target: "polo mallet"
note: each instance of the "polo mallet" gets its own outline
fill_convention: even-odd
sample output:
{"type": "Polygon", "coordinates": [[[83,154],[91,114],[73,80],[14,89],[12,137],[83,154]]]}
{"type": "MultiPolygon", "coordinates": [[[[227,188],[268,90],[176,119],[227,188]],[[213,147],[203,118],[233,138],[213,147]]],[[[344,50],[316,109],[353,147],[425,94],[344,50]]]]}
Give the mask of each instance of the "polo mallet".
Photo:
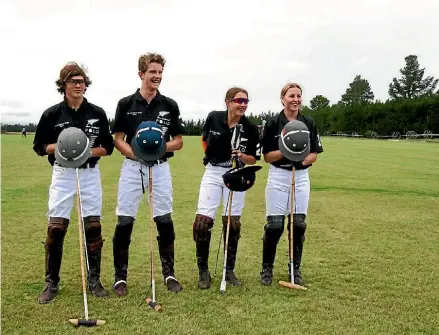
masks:
{"type": "Polygon", "coordinates": [[[152,224],[154,218],[153,215],[153,201],[152,190],[153,192],[152,183],[152,165],[148,163],[149,173],[149,203],[151,223],[149,226],[150,244],[150,265],[151,287],[152,297],[145,298],[145,302],[147,303],[149,307],[158,312],[163,312],[162,307],[156,303],[155,285],[154,266],[153,240],[153,233],[152,224]]]}
{"type": "Polygon", "coordinates": [[[106,323],[104,320],[94,319],[96,320],[89,320],[88,310],[87,293],[85,276],[84,267],[84,252],[86,256],[87,273],[89,272],[88,255],[87,249],[83,247],[86,243],[85,229],[83,220],[82,209],[82,205],[80,192],[79,175],[79,171],[77,167],[76,169],[77,203],[78,228],[79,230],[80,254],[81,273],[82,279],[82,285],[84,305],[84,313],[85,319],[69,319],[70,324],[71,323],[76,327],[80,326],[91,327],[103,325],[106,323]]]}
{"type": "MultiPolygon", "coordinates": [[[[230,225],[231,213],[233,198],[233,191],[231,190],[229,191],[228,208],[228,215],[226,232],[225,243],[224,259],[223,268],[222,280],[220,286],[220,294],[224,294],[226,290],[226,274],[227,256],[229,236],[230,225]]],[[[232,150],[237,150],[239,147],[241,136],[242,125],[238,123],[235,127],[231,142],[231,146],[232,150]]],[[[232,168],[236,167],[237,159],[235,155],[232,155],[231,162],[232,160],[232,168]]]]}
{"type": "Polygon", "coordinates": [[[289,224],[290,228],[289,235],[290,233],[289,246],[289,253],[290,275],[290,282],[283,281],[279,281],[279,285],[292,289],[307,290],[307,288],[303,286],[294,283],[294,272],[293,249],[293,213],[295,197],[295,168],[293,163],[292,174],[291,194],[290,205],[290,215],[289,224]]]}

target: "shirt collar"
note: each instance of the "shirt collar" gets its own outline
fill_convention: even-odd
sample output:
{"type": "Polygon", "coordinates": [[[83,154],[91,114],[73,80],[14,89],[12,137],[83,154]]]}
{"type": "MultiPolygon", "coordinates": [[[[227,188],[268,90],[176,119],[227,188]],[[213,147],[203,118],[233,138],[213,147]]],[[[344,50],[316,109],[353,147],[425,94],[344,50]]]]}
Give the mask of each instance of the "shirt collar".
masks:
{"type": "Polygon", "coordinates": [[[83,100],[78,110],[75,110],[69,106],[68,102],[66,97],[64,95],[64,98],[63,103],[65,108],[69,111],[75,113],[82,111],[88,103],[87,99],[84,97],[83,96],[83,100]]]}
{"type": "MultiPolygon", "coordinates": [[[[140,93],[140,88],[138,88],[135,93],[135,99],[138,101],[146,103],[146,101],[142,95],[140,93]]],[[[162,95],[158,89],[157,92],[155,96],[152,100],[151,102],[157,99],[162,95]]]]}

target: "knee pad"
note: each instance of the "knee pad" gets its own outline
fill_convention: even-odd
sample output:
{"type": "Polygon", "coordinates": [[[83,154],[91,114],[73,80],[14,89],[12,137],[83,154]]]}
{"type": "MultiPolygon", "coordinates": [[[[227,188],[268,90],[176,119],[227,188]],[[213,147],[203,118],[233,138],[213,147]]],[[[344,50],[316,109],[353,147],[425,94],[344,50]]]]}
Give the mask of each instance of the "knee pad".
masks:
{"type": "Polygon", "coordinates": [[[213,228],[214,222],[212,218],[203,215],[197,214],[195,218],[195,220],[193,224],[193,238],[195,242],[203,242],[210,241],[211,235],[211,229],[213,228]]]}
{"type": "MultiPolygon", "coordinates": [[[[293,227],[295,236],[299,237],[303,237],[305,233],[307,226],[305,221],[306,217],[306,215],[304,214],[294,214],[293,217],[293,227]]],[[[287,228],[290,229],[290,227],[287,228]]]]}
{"type": "Polygon", "coordinates": [[[119,216],[118,218],[118,222],[116,226],[115,231],[113,238],[113,244],[119,246],[123,249],[129,248],[128,247],[131,241],[131,236],[135,219],[133,217],[127,216],[119,216]]]}
{"type": "Polygon", "coordinates": [[[266,221],[267,219],[267,222],[265,226],[264,225],[265,234],[264,238],[278,241],[282,235],[284,231],[285,217],[282,215],[279,215],[275,216],[267,216],[266,221]]]}
{"type": "MultiPolygon", "coordinates": [[[[239,240],[240,236],[241,226],[241,222],[240,220],[241,216],[231,216],[230,219],[229,236],[230,238],[237,237],[239,240]]],[[[222,216],[223,227],[223,231],[225,235],[227,231],[227,228],[228,216],[222,216]]]]}
{"type": "Polygon", "coordinates": [[[49,220],[48,228],[47,233],[46,244],[49,246],[53,245],[57,245],[59,246],[63,244],[65,235],[66,235],[68,226],[69,224],[69,220],[64,218],[56,217],[50,217],[49,220]]]}
{"type": "Polygon", "coordinates": [[[101,231],[100,216],[89,216],[84,218],[85,232],[87,244],[88,251],[92,252],[98,250],[102,249],[104,240],[103,241],[101,231]]]}
{"type": "Polygon", "coordinates": [[[171,244],[173,243],[175,239],[175,235],[173,222],[171,216],[171,214],[166,214],[164,215],[155,217],[154,220],[156,224],[158,232],[159,235],[157,239],[162,243],[167,244],[171,244]]]}

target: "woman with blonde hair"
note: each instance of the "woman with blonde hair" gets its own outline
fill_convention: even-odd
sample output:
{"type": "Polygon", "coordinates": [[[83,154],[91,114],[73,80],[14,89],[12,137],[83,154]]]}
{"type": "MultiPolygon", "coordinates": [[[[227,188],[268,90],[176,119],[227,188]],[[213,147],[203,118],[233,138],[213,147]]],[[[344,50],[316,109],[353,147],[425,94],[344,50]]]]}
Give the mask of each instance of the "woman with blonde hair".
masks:
{"type": "MultiPolygon", "coordinates": [[[[311,117],[303,115],[300,111],[302,100],[302,89],[300,85],[295,83],[288,83],[282,88],[280,97],[284,108],[278,115],[267,122],[265,127],[261,144],[265,162],[270,164],[266,188],[266,223],[264,227],[262,265],[260,281],[262,285],[268,285],[272,284],[273,270],[277,245],[284,231],[285,215],[290,221],[293,214],[293,243],[294,283],[300,285],[304,284],[301,272],[301,262],[303,246],[305,239],[306,221],[310,192],[310,182],[308,170],[317,159],[317,154],[323,151],[316,125],[311,117]],[[278,140],[280,134],[286,124],[294,119],[303,122],[310,132],[310,152],[302,162],[293,162],[284,157],[279,149],[278,140]],[[293,212],[291,214],[289,205],[292,180],[293,163],[296,169],[295,178],[295,195],[293,212]]],[[[288,232],[291,226],[288,225],[288,232]]]]}

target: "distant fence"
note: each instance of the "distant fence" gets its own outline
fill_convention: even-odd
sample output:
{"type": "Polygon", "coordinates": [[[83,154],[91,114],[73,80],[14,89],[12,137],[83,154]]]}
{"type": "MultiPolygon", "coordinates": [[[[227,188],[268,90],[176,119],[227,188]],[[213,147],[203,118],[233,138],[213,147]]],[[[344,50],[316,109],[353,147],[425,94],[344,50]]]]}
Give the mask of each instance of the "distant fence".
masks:
{"type": "Polygon", "coordinates": [[[332,133],[332,134],[328,131],[324,132],[324,136],[346,137],[357,138],[361,138],[384,139],[389,139],[398,140],[402,138],[405,139],[428,139],[439,138],[439,134],[433,134],[430,130],[426,130],[421,134],[419,134],[414,131],[407,131],[404,135],[396,131],[389,135],[380,135],[376,132],[373,132],[368,135],[362,135],[356,132],[349,133],[345,133],[340,131],[336,133],[332,133]]]}

